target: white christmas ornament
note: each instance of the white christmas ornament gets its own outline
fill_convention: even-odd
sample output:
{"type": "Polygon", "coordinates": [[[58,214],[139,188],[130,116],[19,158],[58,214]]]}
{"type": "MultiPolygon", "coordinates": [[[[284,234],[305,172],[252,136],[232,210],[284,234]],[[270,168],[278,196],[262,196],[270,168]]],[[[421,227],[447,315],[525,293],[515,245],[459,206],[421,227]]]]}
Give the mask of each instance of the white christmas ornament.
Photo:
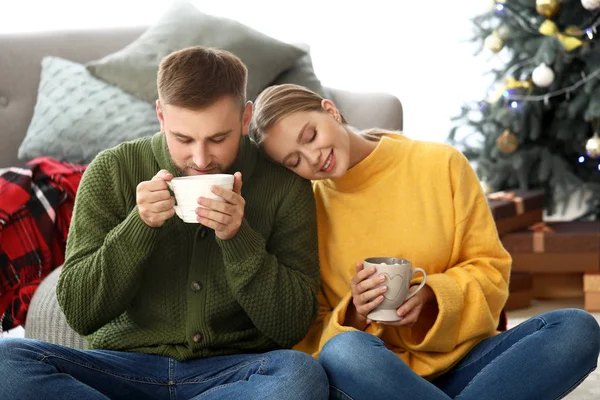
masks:
{"type": "Polygon", "coordinates": [[[594,10],[600,7],[600,0],[581,0],[581,3],[584,8],[588,10],[594,10]]]}
{"type": "Polygon", "coordinates": [[[532,80],[535,85],[539,87],[547,87],[551,85],[554,81],[555,76],[553,70],[546,65],[547,64],[542,63],[537,67],[533,71],[532,76],[532,80]]]}

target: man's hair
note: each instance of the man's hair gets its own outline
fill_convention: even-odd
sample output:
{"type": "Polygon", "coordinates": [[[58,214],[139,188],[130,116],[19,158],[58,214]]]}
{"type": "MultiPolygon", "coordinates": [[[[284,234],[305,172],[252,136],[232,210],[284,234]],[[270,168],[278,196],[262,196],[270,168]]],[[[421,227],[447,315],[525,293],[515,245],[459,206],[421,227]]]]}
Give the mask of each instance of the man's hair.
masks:
{"type": "Polygon", "coordinates": [[[163,105],[167,104],[192,110],[200,110],[208,107],[224,97],[229,96],[238,100],[242,109],[246,102],[247,69],[243,62],[235,55],[225,50],[200,46],[195,46],[176,51],[163,58],[160,64],[157,79],[158,97],[163,105]]]}

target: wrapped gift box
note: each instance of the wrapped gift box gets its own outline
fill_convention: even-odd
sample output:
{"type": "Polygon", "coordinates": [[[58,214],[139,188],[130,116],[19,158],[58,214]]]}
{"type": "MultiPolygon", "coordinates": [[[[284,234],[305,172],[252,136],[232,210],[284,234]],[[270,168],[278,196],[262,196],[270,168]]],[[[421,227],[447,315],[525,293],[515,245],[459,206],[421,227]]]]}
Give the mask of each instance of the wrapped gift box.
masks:
{"type": "Polygon", "coordinates": [[[518,231],[502,236],[502,242],[513,258],[513,271],[526,271],[533,274],[533,293],[534,298],[549,299],[579,297],[583,296],[583,274],[600,272],[600,221],[574,221],[573,222],[539,223],[535,224],[528,229],[518,231]]]}
{"type": "Polygon", "coordinates": [[[500,236],[515,231],[526,228],[534,224],[543,220],[544,198],[544,191],[539,190],[526,191],[522,190],[497,192],[487,195],[488,202],[500,236]]]}
{"type": "Polygon", "coordinates": [[[558,299],[579,298],[583,296],[583,273],[558,273],[546,274],[540,273],[533,275],[533,297],[537,299],[550,299],[548,300],[558,299]]]}
{"type": "Polygon", "coordinates": [[[530,307],[530,302],[533,296],[533,284],[532,275],[527,272],[512,271],[511,273],[509,285],[509,296],[504,308],[507,311],[530,307]]]}
{"type": "Polygon", "coordinates": [[[590,311],[600,311],[600,274],[597,273],[593,274],[584,274],[584,287],[585,301],[584,306],[585,310],[590,311]]]}

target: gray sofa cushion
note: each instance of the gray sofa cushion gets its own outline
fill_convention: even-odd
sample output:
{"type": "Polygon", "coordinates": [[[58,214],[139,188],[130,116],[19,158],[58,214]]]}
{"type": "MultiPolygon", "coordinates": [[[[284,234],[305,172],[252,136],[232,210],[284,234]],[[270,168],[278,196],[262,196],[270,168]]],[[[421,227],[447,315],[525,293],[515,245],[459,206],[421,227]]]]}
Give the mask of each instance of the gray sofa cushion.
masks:
{"type": "Polygon", "coordinates": [[[297,47],[278,41],[233,20],[207,15],[197,10],[195,6],[187,2],[177,1],[160,20],[146,31],[135,41],[121,50],[96,61],[91,62],[86,65],[93,75],[120,87],[127,92],[147,101],[154,101],[157,97],[156,76],[161,59],[173,51],[192,46],[200,45],[225,49],[237,55],[247,66],[249,73],[247,93],[249,99],[253,99],[281,73],[291,68],[306,53],[297,47]]]}
{"type": "Polygon", "coordinates": [[[292,83],[306,87],[322,96],[326,97],[326,93],[320,81],[314,72],[312,61],[310,54],[310,49],[308,45],[301,43],[296,44],[296,46],[306,51],[306,54],[290,69],[282,73],[271,85],[277,85],[289,83],[292,83]]]}
{"type": "Polygon", "coordinates": [[[42,62],[42,69],[37,100],[32,119],[18,153],[19,159],[26,161],[39,156],[47,156],[63,161],[87,164],[101,151],[123,142],[156,133],[161,129],[156,116],[154,105],[140,100],[105,82],[92,77],[84,66],[58,57],[45,57],[42,62]]]}
{"type": "Polygon", "coordinates": [[[58,267],[47,276],[37,288],[29,306],[25,326],[25,337],[70,347],[82,349],[88,348],[88,341],[75,332],[68,324],[65,316],[58,303],[56,293],[56,288],[62,267],[58,267]]]}

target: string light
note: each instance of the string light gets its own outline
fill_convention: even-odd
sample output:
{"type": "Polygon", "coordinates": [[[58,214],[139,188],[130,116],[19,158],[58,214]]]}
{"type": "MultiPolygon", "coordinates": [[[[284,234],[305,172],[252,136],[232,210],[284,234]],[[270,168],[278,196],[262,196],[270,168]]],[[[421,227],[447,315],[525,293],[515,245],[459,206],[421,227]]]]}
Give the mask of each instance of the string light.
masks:
{"type": "Polygon", "coordinates": [[[541,95],[512,95],[509,93],[511,100],[516,100],[539,101],[545,101],[547,102],[549,98],[571,92],[578,88],[590,80],[594,79],[600,75],[600,68],[598,68],[589,75],[572,85],[565,88],[561,89],[541,95]]]}
{"type": "Polygon", "coordinates": [[[585,159],[585,157],[581,156],[578,158],[578,162],[580,163],[584,163],[585,159]]]}
{"type": "Polygon", "coordinates": [[[514,109],[518,108],[519,104],[516,101],[512,101],[510,104],[510,106],[514,109]]]}
{"type": "Polygon", "coordinates": [[[592,29],[590,28],[589,28],[585,30],[587,36],[591,41],[594,37],[594,33],[592,29]]]}

